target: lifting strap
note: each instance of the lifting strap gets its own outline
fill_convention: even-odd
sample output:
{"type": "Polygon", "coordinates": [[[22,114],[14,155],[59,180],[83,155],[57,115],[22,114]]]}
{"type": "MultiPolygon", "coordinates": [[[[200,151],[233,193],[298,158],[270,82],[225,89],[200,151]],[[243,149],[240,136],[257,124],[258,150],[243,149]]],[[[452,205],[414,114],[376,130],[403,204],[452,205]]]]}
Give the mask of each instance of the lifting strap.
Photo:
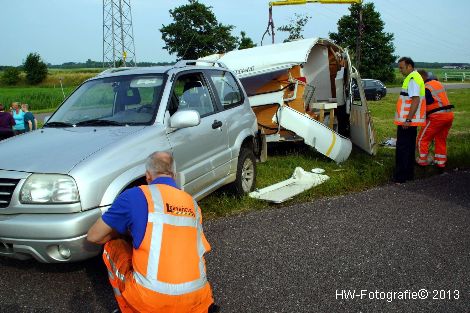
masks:
{"type": "Polygon", "coordinates": [[[269,7],[269,12],[268,25],[265,32],[264,33],[261,40],[261,46],[263,45],[263,41],[266,34],[271,35],[272,39],[272,44],[274,44],[274,38],[275,34],[274,29],[274,24],[272,16],[272,6],[269,7]]]}

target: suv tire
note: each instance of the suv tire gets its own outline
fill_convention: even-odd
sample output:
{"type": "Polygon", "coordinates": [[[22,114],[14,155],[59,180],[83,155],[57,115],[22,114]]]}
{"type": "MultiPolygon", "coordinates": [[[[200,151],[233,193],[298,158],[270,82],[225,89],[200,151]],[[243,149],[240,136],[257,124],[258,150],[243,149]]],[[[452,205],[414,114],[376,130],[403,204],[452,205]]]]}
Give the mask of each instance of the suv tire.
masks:
{"type": "Polygon", "coordinates": [[[236,176],[236,180],[232,183],[231,188],[234,194],[238,196],[242,196],[247,193],[254,190],[255,185],[256,181],[256,159],[254,154],[252,150],[247,148],[242,147],[239,156],[238,160],[236,176]]]}
{"type": "Polygon", "coordinates": [[[374,97],[375,102],[376,101],[379,101],[382,97],[382,95],[378,92],[377,92],[374,97]]]}

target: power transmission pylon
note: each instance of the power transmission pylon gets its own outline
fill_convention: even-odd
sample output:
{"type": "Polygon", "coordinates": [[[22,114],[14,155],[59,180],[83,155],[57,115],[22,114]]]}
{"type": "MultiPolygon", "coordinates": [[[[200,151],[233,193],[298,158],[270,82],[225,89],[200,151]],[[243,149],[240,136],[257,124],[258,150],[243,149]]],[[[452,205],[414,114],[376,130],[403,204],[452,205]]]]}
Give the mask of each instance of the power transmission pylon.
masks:
{"type": "Polygon", "coordinates": [[[103,0],[103,67],[136,66],[136,59],[132,21],[130,0],[103,0]]]}

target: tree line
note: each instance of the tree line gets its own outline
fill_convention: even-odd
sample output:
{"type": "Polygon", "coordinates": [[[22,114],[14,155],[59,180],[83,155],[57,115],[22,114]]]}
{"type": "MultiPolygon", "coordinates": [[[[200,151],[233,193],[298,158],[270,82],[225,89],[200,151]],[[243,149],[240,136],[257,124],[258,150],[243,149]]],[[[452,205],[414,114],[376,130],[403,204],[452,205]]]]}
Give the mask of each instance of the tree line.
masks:
{"type": "MultiPolygon", "coordinates": [[[[70,69],[91,68],[97,68],[97,69],[101,68],[106,67],[106,64],[101,61],[96,61],[89,59],[87,61],[83,62],[65,62],[59,65],[56,65],[48,64],[48,68],[55,69],[70,69]]],[[[154,66],[162,66],[174,64],[174,62],[137,62],[137,66],[141,67],[154,66]]]]}

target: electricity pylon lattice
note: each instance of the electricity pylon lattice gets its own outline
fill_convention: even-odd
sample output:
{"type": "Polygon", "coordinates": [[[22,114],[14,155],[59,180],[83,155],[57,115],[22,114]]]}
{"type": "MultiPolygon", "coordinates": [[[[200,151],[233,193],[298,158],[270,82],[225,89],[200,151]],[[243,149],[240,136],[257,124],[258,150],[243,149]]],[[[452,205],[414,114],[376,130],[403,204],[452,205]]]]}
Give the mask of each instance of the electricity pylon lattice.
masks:
{"type": "Polygon", "coordinates": [[[103,0],[103,67],[136,66],[136,59],[132,21],[130,0],[103,0]]]}

